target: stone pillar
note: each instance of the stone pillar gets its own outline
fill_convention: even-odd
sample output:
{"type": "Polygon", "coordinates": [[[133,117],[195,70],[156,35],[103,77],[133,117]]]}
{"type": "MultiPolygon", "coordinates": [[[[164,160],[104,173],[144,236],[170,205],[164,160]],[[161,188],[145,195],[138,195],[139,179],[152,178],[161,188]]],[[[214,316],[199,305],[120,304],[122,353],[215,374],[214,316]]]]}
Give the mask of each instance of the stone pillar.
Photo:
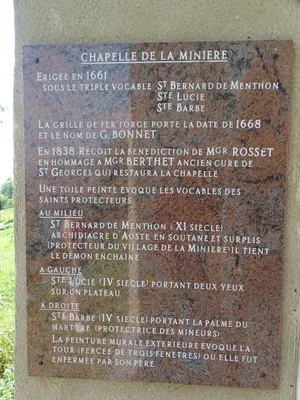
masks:
{"type": "MultiPolygon", "coordinates": [[[[298,128],[300,124],[300,28],[300,2],[295,0],[250,1],[240,0],[190,0],[186,1],[178,0],[114,0],[53,0],[49,1],[33,0],[15,0],[16,50],[14,120],[16,207],[15,211],[16,281],[16,325],[15,370],[16,400],[61,399],[68,400],[129,399],[178,399],[285,400],[296,400],[299,359],[299,303],[300,211],[299,177],[300,159],[300,142],[298,128]],[[89,44],[107,42],[129,42],[251,40],[293,40],[295,48],[293,83],[291,103],[288,161],[288,176],[285,233],[284,282],[283,292],[282,321],[281,377],[279,389],[274,391],[267,390],[241,389],[146,383],[44,378],[29,377],[27,373],[26,332],[26,269],[25,240],[24,151],[22,57],[22,45],[45,44],[89,44]]],[[[4,54],[1,62],[5,62],[4,54]]]]}

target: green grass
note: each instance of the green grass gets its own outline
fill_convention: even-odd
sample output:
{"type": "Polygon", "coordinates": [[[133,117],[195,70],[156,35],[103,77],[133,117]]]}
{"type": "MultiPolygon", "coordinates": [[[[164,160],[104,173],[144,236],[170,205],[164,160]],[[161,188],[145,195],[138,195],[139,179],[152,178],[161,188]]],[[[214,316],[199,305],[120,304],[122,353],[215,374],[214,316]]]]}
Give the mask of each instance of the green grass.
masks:
{"type": "Polygon", "coordinates": [[[14,398],[14,371],[13,367],[8,367],[5,371],[1,380],[0,378],[0,400],[13,400],[14,398]]]}
{"type": "MultiPolygon", "coordinates": [[[[13,216],[13,209],[0,210],[0,390],[3,386],[5,382],[11,381],[13,360],[14,330],[14,317],[15,313],[14,296],[15,279],[14,256],[14,239],[13,216]]],[[[4,394],[0,391],[0,400],[13,398],[8,393],[4,394]]]]}

